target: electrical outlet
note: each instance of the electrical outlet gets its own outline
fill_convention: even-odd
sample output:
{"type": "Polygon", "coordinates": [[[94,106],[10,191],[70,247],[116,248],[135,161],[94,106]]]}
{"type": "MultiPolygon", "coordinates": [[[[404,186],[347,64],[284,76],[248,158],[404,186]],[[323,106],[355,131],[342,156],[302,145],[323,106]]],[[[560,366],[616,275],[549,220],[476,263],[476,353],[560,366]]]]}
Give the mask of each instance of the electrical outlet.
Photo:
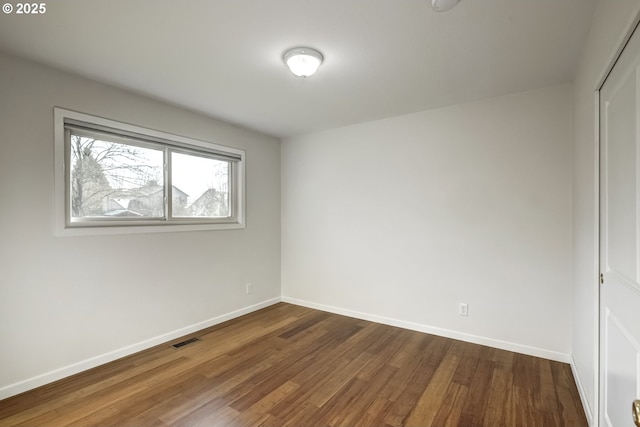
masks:
{"type": "Polygon", "coordinates": [[[459,306],[458,314],[461,316],[468,316],[468,304],[464,303],[460,303],[459,306]]]}
{"type": "Polygon", "coordinates": [[[246,294],[252,294],[253,290],[253,288],[252,283],[247,283],[246,286],[246,294]]]}

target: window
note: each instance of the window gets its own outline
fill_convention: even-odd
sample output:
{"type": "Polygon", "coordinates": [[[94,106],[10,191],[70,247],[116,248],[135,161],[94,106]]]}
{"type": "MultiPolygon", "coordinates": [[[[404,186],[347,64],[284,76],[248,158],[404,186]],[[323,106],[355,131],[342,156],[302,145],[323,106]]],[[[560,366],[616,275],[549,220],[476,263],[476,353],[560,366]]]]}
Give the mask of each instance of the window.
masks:
{"type": "Polygon", "coordinates": [[[57,208],[57,228],[60,234],[75,234],[216,229],[244,227],[244,151],[117,122],[55,107],[56,200],[57,208]]]}

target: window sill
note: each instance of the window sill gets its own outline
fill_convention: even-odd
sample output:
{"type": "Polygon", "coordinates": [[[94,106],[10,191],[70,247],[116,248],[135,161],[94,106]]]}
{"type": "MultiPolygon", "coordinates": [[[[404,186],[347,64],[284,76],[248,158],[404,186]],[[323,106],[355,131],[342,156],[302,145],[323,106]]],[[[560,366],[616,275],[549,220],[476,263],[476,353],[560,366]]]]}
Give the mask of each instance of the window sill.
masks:
{"type": "Polygon", "coordinates": [[[56,229],[56,236],[79,236],[102,235],[115,235],[130,234],[151,233],[174,232],[208,231],[213,230],[225,230],[242,229],[246,228],[245,223],[234,223],[204,224],[173,224],[169,225],[165,224],[159,225],[119,226],[85,227],[79,226],[60,228],[56,229]]]}

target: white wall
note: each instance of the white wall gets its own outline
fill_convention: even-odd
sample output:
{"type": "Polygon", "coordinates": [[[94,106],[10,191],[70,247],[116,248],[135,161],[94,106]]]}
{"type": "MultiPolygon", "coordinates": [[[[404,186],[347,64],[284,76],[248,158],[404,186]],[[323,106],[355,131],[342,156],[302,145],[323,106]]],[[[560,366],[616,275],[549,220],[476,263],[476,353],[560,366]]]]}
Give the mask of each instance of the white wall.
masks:
{"type": "Polygon", "coordinates": [[[606,72],[640,8],[640,0],[601,0],[597,9],[589,36],[584,45],[582,58],[574,85],[573,111],[574,117],[573,160],[573,310],[572,353],[575,375],[581,391],[587,416],[592,420],[597,419],[596,404],[596,378],[598,318],[597,314],[598,294],[598,241],[597,228],[598,216],[597,157],[598,143],[595,130],[597,116],[594,95],[604,77],[606,72]]]}
{"type": "Polygon", "coordinates": [[[280,142],[275,139],[191,112],[100,84],[0,54],[0,344],[0,398],[46,382],[188,331],[255,308],[256,304],[274,302],[280,298],[280,142]],[[247,153],[247,228],[242,230],[73,237],[54,237],[53,158],[53,106],[58,106],[146,127],[244,149],[247,153]],[[253,282],[254,294],[245,295],[245,282],[253,282]]]}
{"type": "Polygon", "coordinates": [[[529,353],[566,361],[570,352],[571,304],[571,85],[556,87],[289,138],[282,144],[282,290],[285,300],[529,353]],[[458,302],[469,303],[469,318],[457,315],[458,302]]]}

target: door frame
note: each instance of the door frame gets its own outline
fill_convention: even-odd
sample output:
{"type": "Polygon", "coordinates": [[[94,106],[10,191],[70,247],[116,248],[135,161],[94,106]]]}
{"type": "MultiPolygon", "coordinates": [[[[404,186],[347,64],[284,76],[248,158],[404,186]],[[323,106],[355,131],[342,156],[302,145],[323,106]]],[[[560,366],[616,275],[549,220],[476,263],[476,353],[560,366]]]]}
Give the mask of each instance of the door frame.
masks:
{"type": "MultiPolygon", "coordinates": [[[[600,267],[601,263],[600,242],[600,202],[601,198],[600,153],[601,148],[600,127],[601,120],[600,109],[600,92],[607,78],[618,61],[636,28],[640,33],[640,3],[633,14],[631,19],[624,28],[616,44],[616,49],[606,62],[606,66],[599,75],[594,93],[594,161],[594,247],[595,247],[593,280],[592,284],[595,288],[595,346],[594,405],[592,412],[592,427],[605,427],[600,425],[600,409],[602,396],[600,387],[601,365],[601,300],[600,267]]],[[[584,405],[588,407],[587,403],[582,396],[584,405]]]]}

